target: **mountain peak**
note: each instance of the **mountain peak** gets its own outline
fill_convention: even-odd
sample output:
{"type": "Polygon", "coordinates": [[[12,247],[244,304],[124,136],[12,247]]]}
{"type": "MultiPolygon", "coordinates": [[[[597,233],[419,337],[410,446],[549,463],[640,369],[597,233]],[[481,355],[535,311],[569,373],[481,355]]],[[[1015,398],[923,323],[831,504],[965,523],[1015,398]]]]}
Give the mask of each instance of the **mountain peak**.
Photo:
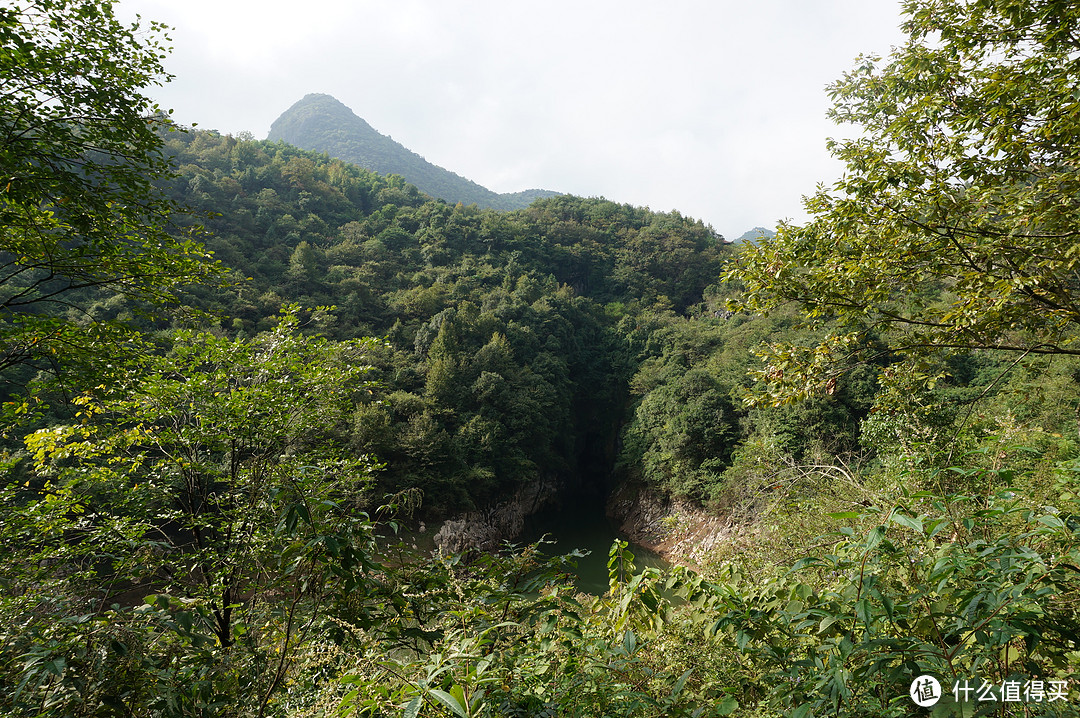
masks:
{"type": "MultiPolygon", "coordinates": [[[[356,115],[351,109],[331,95],[322,93],[309,93],[293,105],[275,121],[271,127],[270,134],[274,134],[274,128],[291,115],[299,117],[304,120],[320,117],[327,117],[348,120],[374,130],[366,121],[356,115]]],[[[288,119],[284,125],[289,126],[288,119]]]]}
{"type": "Polygon", "coordinates": [[[522,208],[538,198],[559,194],[548,190],[528,190],[516,193],[499,194],[441,167],[436,166],[389,137],[381,134],[340,101],[328,94],[314,93],[304,96],[272,123],[268,139],[272,141],[280,140],[304,149],[320,152],[381,174],[397,174],[429,195],[451,202],[459,202],[504,210],[522,208]]]}
{"type": "Polygon", "coordinates": [[[758,226],[744,233],[733,242],[738,243],[755,243],[758,241],[771,239],[776,236],[776,232],[767,228],[758,226]]]}

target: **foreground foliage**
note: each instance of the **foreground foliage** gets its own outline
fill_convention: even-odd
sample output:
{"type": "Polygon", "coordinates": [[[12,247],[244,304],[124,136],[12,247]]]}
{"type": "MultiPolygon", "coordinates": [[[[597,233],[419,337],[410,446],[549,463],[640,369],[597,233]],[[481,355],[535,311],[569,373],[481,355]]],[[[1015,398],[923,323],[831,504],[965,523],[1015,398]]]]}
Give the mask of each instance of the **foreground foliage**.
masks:
{"type": "Polygon", "coordinates": [[[806,203],[815,219],[803,226],[782,226],[778,236],[749,251],[735,272],[747,285],[746,308],[762,312],[791,301],[812,317],[838,317],[842,326],[816,344],[796,345],[779,342],[769,352],[765,373],[774,402],[828,388],[847,361],[897,352],[907,358],[888,375],[897,388],[924,385],[940,374],[942,357],[969,349],[993,349],[1028,354],[1077,354],[1078,290],[1078,117],[1076,51],[1080,14],[1073,3],[1048,0],[1033,2],[911,0],[905,3],[907,42],[884,60],[868,58],[831,88],[834,120],[858,127],[857,139],[833,142],[832,153],[846,163],[846,174],[831,191],[820,191],[806,203]],[[887,349],[866,339],[885,337],[887,349]]]}
{"type": "Polygon", "coordinates": [[[90,716],[98,703],[171,715],[201,714],[220,700],[235,701],[219,683],[266,703],[283,679],[288,657],[333,597],[355,590],[353,572],[365,570],[371,550],[371,525],[358,510],[372,469],[369,461],[346,454],[337,435],[347,424],[352,394],[364,388],[360,346],[319,341],[297,335],[295,317],[285,316],[275,331],[243,343],[201,334],[179,335],[170,355],[146,358],[126,385],[98,388],[77,398],[76,423],[39,430],[26,437],[26,459],[9,458],[3,498],[7,519],[3,526],[5,679],[14,690],[3,693],[10,712],[79,710],[90,716]]]}
{"type": "MultiPolygon", "coordinates": [[[[198,132],[153,141],[139,109],[91,83],[91,100],[117,105],[115,160],[130,149],[134,164],[103,162],[77,142],[96,126],[54,121],[40,137],[18,130],[1,157],[17,171],[0,196],[7,240],[97,263],[118,292],[76,294],[83,321],[58,311],[21,314],[12,303],[89,289],[11,249],[0,322],[11,328],[80,327],[81,360],[128,355],[108,371],[77,373],[66,397],[40,392],[10,403],[0,490],[0,712],[38,718],[69,716],[899,716],[913,713],[909,690],[916,675],[936,676],[945,692],[933,715],[1076,715],[1080,607],[1076,423],[1074,182],[1074,10],[1068,2],[907,2],[912,41],[882,66],[872,62],[837,85],[838,116],[863,123],[870,138],[837,146],[852,170],[835,193],[810,200],[818,218],[747,251],[723,283],[713,283],[731,250],[701,222],[603,201],[558,196],[509,215],[431,201],[411,186],[287,147],[198,132]],[[433,515],[483,505],[539,477],[609,470],[623,425],[617,477],[725,512],[739,524],[702,570],[637,571],[623,541],[612,546],[604,596],[574,594],[567,573],[574,556],[545,560],[538,545],[467,557],[417,555],[392,539],[419,506],[433,515]],[[169,298],[173,279],[197,279],[206,268],[192,247],[133,229],[143,210],[171,208],[156,191],[206,212],[215,252],[251,282],[191,289],[186,301],[222,318],[204,331],[137,318],[141,302],[169,298]],[[758,375],[747,375],[749,349],[774,337],[789,342],[758,375]],[[52,136],[58,163],[55,195],[34,156],[52,136]],[[1028,688],[1021,700],[977,698],[990,684],[1028,688]],[[67,172],[86,163],[102,194],[67,172]],[[810,327],[787,302],[826,322],[810,327]],[[162,146],[179,169],[163,177],[162,146]],[[726,302],[770,315],[724,311],[726,302]]],[[[106,5],[42,2],[0,12],[5,64],[35,72],[66,66],[47,49],[84,47],[110,73],[134,38],[110,22],[106,5]]],[[[118,90],[137,88],[158,73],[156,52],[135,44],[133,78],[118,90]]],[[[19,120],[19,92],[5,94],[2,122],[19,120]]],[[[92,271],[76,261],[64,276],[92,271]]]]}
{"type": "MultiPolygon", "coordinates": [[[[0,94],[0,372],[16,367],[59,371],[105,364],[119,343],[119,328],[80,315],[96,292],[119,294],[138,304],[159,305],[175,299],[178,287],[211,278],[218,272],[200,243],[168,230],[173,205],[153,183],[172,171],[159,130],[165,123],[160,109],[143,94],[146,88],[169,79],[161,65],[166,38],[161,24],[127,26],[115,19],[109,4],[90,0],[39,0],[0,8],[0,74],[5,79],[0,94]]],[[[7,371],[4,378],[25,381],[29,375],[7,371]]]]}
{"type": "MultiPolygon", "coordinates": [[[[1007,699],[1024,704],[1025,715],[1071,715],[1075,689],[1070,680],[1080,659],[1080,567],[1080,545],[1058,506],[1034,507],[993,479],[989,495],[938,495],[933,492],[906,493],[892,509],[834,514],[841,521],[861,520],[861,526],[841,528],[827,544],[829,549],[796,561],[789,570],[768,581],[741,575],[732,567],[720,575],[733,582],[714,630],[732,638],[743,653],[766,704],[794,715],[909,715],[913,706],[907,693],[916,676],[938,677],[945,692],[933,715],[994,715],[1007,699]],[[1006,698],[1001,689],[1006,682],[1027,691],[1035,680],[1039,691],[1055,689],[1057,698],[1006,698]]],[[[1059,466],[1058,482],[1063,486],[1075,485],[1076,462],[1059,466]]],[[[1077,497],[1065,492],[1062,507],[1071,511],[1077,497]]]]}

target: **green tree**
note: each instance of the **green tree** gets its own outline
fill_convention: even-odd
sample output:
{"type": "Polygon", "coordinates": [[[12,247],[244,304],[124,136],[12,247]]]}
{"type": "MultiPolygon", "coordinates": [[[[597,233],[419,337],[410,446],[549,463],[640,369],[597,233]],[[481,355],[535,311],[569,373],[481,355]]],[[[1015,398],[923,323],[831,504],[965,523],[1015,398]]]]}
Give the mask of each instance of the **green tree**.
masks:
{"type": "Polygon", "coordinates": [[[920,360],[956,350],[995,349],[1034,354],[1080,354],[1076,339],[1080,313],[1080,141],[1080,97],[1077,93],[1080,8],[1059,0],[908,0],[904,5],[908,41],[885,60],[866,58],[831,89],[834,120],[858,127],[854,139],[830,142],[831,152],[846,163],[846,173],[831,191],[821,189],[806,202],[813,219],[803,226],[782,225],[776,238],[747,249],[729,276],[747,284],[743,308],[759,313],[792,301],[817,319],[839,319],[838,330],[816,347],[773,346],[765,373],[776,401],[832,386],[843,359],[879,353],[867,339],[875,331],[888,341],[885,351],[903,354],[908,363],[890,373],[896,379],[929,381],[938,371],[920,360]]]}
{"type": "Polygon", "coordinates": [[[241,342],[204,334],[181,334],[169,356],[146,357],[127,383],[76,397],[80,412],[74,424],[41,429],[27,437],[28,468],[10,462],[0,495],[3,592],[0,597],[0,705],[13,715],[92,715],[96,704],[138,706],[140,715],[218,715],[230,700],[262,710],[282,686],[297,644],[337,604],[352,603],[348,617],[365,629],[363,601],[371,586],[362,573],[371,566],[371,525],[363,511],[372,465],[345,447],[354,394],[365,390],[364,342],[335,343],[299,335],[295,316],[285,316],[275,330],[241,342]]]}
{"type": "Polygon", "coordinates": [[[105,329],[77,313],[90,289],[101,288],[134,299],[159,303],[173,299],[177,287],[215,271],[201,245],[189,239],[175,239],[166,229],[172,208],[152,183],[169,173],[169,160],[162,150],[161,130],[169,125],[157,105],[143,94],[145,88],[169,80],[161,65],[168,39],[159,23],[125,25],[113,16],[111,3],[95,0],[35,0],[0,9],[0,195],[0,371],[16,365],[53,366],[62,358],[75,358],[99,345],[105,329]],[[62,319],[60,311],[75,309],[77,320],[62,319]]]}
{"type": "MultiPolygon", "coordinates": [[[[1010,492],[997,495],[980,505],[969,497],[914,494],[889,511],[845,512],[841,520],[860,519],[859,527],[843,526],[829,541],[829,550],[796,561],[782,576],[747,576],[734,571],[722,577],[729,586],[743,585],[720,596],[714,630],[742,653],[743,666],[754,667],[762,706],[790,716],[915,716],[907,691],[917,675],[933,675],[941,681],[944,695],[931,716],[965,716],[1005,714],[1000,705],[990,705],[958,690],[960,686],[993,687],[999,697],[1005,681],[1022,684],[1033,676],[1066,689],[1076,666],[1078,581],[1075,565],[1080,548],[1072,531],[1056,514],[1029,509],[1010,492]],[[902,504],[924,500],[927,512],[915,513],[902,504]]],[[[1022,709],[1027,716],[1075,716],[1075,708],[1056,702],[1031,700],[1022,709]]],[[[1076,472],[1075,461],[1057,467],[1064,474],[1076,472]]],[[[1071,475],[1059,487],[1072,483],[1071,475]]]]}
{"type": "Polygon", "coordinates": [[[623,462],[651,484],[677,496],[700,499],[709,492],[709,485],[721,482],[719,475],[730,462],[731,451],[737,439],[736,417],[724,387],[703,368],[689,368],[684,373],[661,384],[644,396],[634,411],[633,419],[625,428],[623,462]]]}

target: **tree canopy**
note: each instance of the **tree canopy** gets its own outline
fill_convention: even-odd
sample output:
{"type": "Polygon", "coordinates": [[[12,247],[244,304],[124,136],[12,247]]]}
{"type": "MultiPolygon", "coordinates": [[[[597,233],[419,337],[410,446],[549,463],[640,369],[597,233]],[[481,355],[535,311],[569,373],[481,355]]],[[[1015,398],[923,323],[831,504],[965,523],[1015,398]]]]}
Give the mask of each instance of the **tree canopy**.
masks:
{"type": "Polygon", "coordinates": [[[93,0],[38,0],[0,9],[0,200],[0,370],[15,365],[51,366],[63,355],[75,356],[92,350],[103,329],[80,313],[85,293],[99,288],[158,303],[174,298],[175,287],[207,275],[213,269],[199,243],[172,235],[166,226],[173,208],[153,183],[170,171],[169,159],[162,151],[162,131],[169,123],[159,107],[143,94],[146,88],[169,80],[161,65],[167,41],[162,24],[125,25],[113,16],[110,3],[93,0]]]}
{"type": "Polygon", "coordinates": [[[1080,12],[1073,3],[1048,0],[1029,2],[922,0],[905,2],[907,42],[884,60],[868,56],[831,88],[834,120],[857,127],[854,138],[830,142],[832,154],[846,163],[846,172],[830,191],[822,188],[805,202],[813,218],[805,226],[783,225],[777,237],[748,249],[732,275],[746,283],[745,309],[762,312],[793,301],[813,317],[839,320],[839,329],[817,347],[773,346],[766,372],[774,400],[832,386],[840,359],[899,353],[910,363],[891,375],[905,378],[933,376],[918,368],[920,360],[944,351],[994,349],[1037,354],[1080,354],[1076,339],[1080,315],[1080,173],[1080,95],[1077,91],[1080,12]]]}
{"type": "Polygon", "coordinates": [[[0,377],[25,376],[69,347],[65,362],[119,354],[115,322],[144,331],[107,380],[82,381],[38,413],[19,400],[0,437],[0,714],[41,718],[267,716],[909,716],[912,678],[936,676],[944,694],[930,715],[1073,715],[1080,655],[1080,468],[1074,407],[1080,402],[1074,255],[1074,9],[1067,3],[970,0],[906,2],[911,42],[885,61],[867,60],[834,87],[837,118],[861,126],[862,136],[833,144],[849,174],[809,200],[815,219],[744,250],[741,265],[716,282],[736,252],[701,221],[597,199],[555,196],[508,214],[429,199],[409,184],[286,145],[196,131],[158,135],[159,117],[139,89],[162,79],[160,27],[144,35],[114,23],[108,2],[37,1],[0,11],[4,66],[0,200],[0,377]],[[622,539],[608,551],[606,594],[577,594],[566,572],[580,553],[544,560],[542,545],[492,547],[515,529],[486,525],[495,514],[539,508],[551,488],[565,507],[595,491],[638,537],[702,568],[637,571],[622,539]],[[204,214],[211,247],[238,280],[229,286],[176,286],[214,271],[202,249],[180,238],[193,216],[163,217],[179,204],[204,214]],[[439,544],[477,549],[461,555],[424,555],[423,540],[439,519],[465,511],[486,536],[439,544]],[[877,407],[879,376],[925,384],[926,414],[877,407]],[[201,310],[196,329],[182,316],[151,323],[133,310],[174,298],[201,310]],[[749,376],[753,346],[775,340],[771,367],[749,376]],[[739,401],[764,388],[780,406],[739,401]],[[783,403],[824,385],[827,395],[783,403]]]}

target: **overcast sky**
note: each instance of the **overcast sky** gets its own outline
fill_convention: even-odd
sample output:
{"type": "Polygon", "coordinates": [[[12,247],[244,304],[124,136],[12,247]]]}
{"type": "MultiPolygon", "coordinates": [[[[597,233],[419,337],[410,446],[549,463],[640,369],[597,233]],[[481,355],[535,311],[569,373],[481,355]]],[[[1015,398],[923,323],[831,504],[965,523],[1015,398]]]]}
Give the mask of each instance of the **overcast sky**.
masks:
{"type": "Polygon", "coordinates": [[[526,3],[515,0],[265,0],[256,4],[229,0],[119,0],[120,17],[141,16],[172,25],[173,52],[165,63],[175,80],[151,93],[181,123],[233,134],[246,130],[263,139],[276,117],[307,93],[332,94],[375,128],[436,164],[498,192],[540,188],[646,206],[702,219],[731,240],[754,226],[772,227],[779,219],[803,220],[801,198],[820,182],[831,183],[842,169],[825,151],[826,138],[843,132],[824,117],[829,104],[826,89],[864,53],[884,54],[901,42],[899,0],[559,0],[526,3]]]}

